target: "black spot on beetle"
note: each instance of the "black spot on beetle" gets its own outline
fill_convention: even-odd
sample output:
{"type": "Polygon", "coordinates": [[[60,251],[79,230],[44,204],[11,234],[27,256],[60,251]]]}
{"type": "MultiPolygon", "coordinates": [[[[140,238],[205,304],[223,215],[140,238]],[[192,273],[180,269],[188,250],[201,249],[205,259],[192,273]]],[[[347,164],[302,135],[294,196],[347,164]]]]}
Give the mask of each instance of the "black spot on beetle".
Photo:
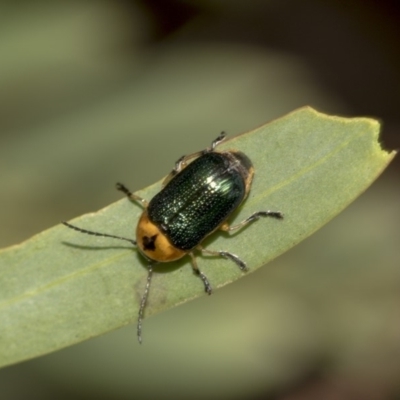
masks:
{"type": "Polygon", "coordinates": [[[157,234],[150,237],[146,236],[143,237],[143,246],[145,250],[154,251],[156,250],[155,243],[156,237],[157,239],[157,234]]]}

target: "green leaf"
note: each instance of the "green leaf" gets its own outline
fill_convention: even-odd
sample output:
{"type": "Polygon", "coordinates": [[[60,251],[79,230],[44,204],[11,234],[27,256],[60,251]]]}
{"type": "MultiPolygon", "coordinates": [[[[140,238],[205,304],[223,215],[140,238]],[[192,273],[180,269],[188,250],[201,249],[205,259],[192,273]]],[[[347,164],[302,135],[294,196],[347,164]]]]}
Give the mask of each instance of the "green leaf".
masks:
{"type": "MultiPolygon", "coordinates": [[[[220,149],[234,148],[245,152],[253,161],[256,173],[250,196],[241,209],[233,216],[232,221],[240,221],[255,211],[268,209],[283,211],[285,220],[264,219],[233,235],[215,233],[203,243],[207,248],[231,251],[246,261],[251,273],[307,237],[335,216],[369,186],[396,154],[383,151],[378,142],[379,122],[365,118],[348,119],[323,115],[310,108],[305,107],[255,130],[232,139],[221,145],[220,149]]],[[[139,304],[147,278],[146,263],[136,250],[123,241],[80,234],[60,224],[19,245],[0,251],[0,364],[6,365],[51,352],[136,321],[139,304]]],[[[146,316],[154,314],[204,294],[203,283],[192,273],[189,261],[187,257],[178,262],[155,267],[146,316]]],[[[77,218],[72,223],[86,229],[134,238],[135,228],[141,209],[124,198],[98,212],[77,218]]],[[[231,262],[218,258],[200,256],[198,260],[199,267],[206,274],[214,290],[245,275],[231,262]]],[[[139,192],[140,196],[149,199],[160,189],[160,182],[139,192]]],[[[144,341],[147,332],[144,325],[144,341]]]]}

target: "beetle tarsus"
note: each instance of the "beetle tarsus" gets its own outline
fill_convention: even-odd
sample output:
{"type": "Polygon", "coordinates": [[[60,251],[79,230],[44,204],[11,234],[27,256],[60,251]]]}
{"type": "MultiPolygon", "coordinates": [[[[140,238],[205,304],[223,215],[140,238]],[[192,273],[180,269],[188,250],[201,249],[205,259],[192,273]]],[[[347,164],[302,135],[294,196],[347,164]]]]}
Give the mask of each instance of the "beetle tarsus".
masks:
{"type": "Polygon", "coordinates": [[[119,183],[116,183],[116,186],[117,190],[118,190],[124,193],[127,197],[131,197],[132,193],[131,192],[126,186],[121,183],[117,182],[119,183]]]}
{"type": "Polygon", "coordinates": [[[207,278],[204,273],[202,273],[199,269],[194,255],[192,254],[194,253],[189,253],[190,257],[191,255],[191,260],[192,268],[195,274],[199,276],[203,282],[205,290],[206,293],[210,295],[211,295],[212,291],[211,285],[210,284],[207,278]]]}
{"type": "Polygon", "coordinates": [[[274,211],[269,210],[265,211],[262,211],[254,213],[253,216],[258,219],[258,218],[262,216],[265,217],[272,217],[278,219],[283,219],[284,217],[284,216],[281,212],[277,211],[274,211]]]}
{"type": "Polygon", "coordinates": [[[218,145],[224,141],[226,137],[226,134],[223,130],[218,137],[212,142],[211,146],[210,151],[214,151],[214,150],[218,145]]]}
{"type": "Polygon", "coordinates": [[[240,224],[238,224],[244,226],[246,225],[261,218],[262,217],[270,217],[278,219],[283,219],[283,214],[278,211],[274,211],[269,210],[265,211],[262,211],[256,212],[250,216],[240,224]]]}
{"type": "Polygon", "coordinates": [[[234,262],[236,264],[237,264],[242,271],[247,271],[247,266],[245,262],[241,260],[238,256],[232,253],[224,251],[218,251],[219,255],[234,262]]]}
{"type": "Polygon", "coordinates": [[[210,284],[206,276],[200,271],[198,269],[196,273],[197,273],[200,277],[202,280],[204,285],[205,291],[208,295],[211,295],[212,293],[212,289],[210,284]]]}

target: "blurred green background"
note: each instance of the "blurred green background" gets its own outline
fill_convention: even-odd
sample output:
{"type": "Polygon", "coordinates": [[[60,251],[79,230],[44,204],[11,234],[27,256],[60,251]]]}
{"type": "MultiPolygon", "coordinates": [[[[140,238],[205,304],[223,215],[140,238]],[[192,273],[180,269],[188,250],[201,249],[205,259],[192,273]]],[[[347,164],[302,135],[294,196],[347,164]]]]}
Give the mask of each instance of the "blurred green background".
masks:
{"type": "MultiPolygon", "coordinates": [[[[306,104],[330,114],[379,117],[384,123],[382,142],[387,149],[400,147],[398,132],[400,125],[400,5],[395,0],[378,2],[371,0],[285,1],[277,0],[117,1],[0,2],[0,172],[1,196],[0,221],[0,248],[18,243],[64,220],[99,209],[122,197],[113,187],[120,180],[136,191],[162,178],[180,156],[206,147],[222,129],[233,135],[247,131],[306,104]]],[[[134,398],[215,399],[394,399],[400,392],[400,227],[399,159],[395,161],[372,187],[337,218],[307,240],[261,270],[212,294],[146,320],[144,346],[138,346],[134,325],[59,352],[0,370],[1,399],[130,399],[134,398]]]]}

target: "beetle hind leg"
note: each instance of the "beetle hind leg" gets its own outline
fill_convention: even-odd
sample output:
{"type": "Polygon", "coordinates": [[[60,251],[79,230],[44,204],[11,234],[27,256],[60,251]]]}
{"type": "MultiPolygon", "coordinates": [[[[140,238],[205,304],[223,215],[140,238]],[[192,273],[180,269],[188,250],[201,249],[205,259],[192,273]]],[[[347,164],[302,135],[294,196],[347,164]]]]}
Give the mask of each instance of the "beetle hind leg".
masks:
{"type": "Polygon", "coordinates": [[[236,255],[232,253],[225,251],[214,251],[206,249],[200,246],[198,248],[201,252],[217,256],[219,256],[232,261],[243,271],[247,271],[247,264],[236,255]]]}
{"type": "Polygon", "coordinates": [[[199,276],[203,282],[205,290],[206,293],[210,295],[211,295],[212,291],[211,285],[210,284],[207,278],[199,269],[194,255],[192,254],[194,253],[189,253],[191,260],[192,268],[195,274],[199,276]]]}
{"type": "Polygon", "coordinates": [[[231,226],[227,223],[225,223],[219,228],[224,231],[232,231],[243,228],[245,226],[255,221],[256,221],[262,217],[271,217],[277,219],[283,219],[284,217],[282,213],[278,211],[274,211],[269,210],[265,211],[262,211],[256,212],[251,215],[247,218],[241,222],[235,225],[231,226]]]}

